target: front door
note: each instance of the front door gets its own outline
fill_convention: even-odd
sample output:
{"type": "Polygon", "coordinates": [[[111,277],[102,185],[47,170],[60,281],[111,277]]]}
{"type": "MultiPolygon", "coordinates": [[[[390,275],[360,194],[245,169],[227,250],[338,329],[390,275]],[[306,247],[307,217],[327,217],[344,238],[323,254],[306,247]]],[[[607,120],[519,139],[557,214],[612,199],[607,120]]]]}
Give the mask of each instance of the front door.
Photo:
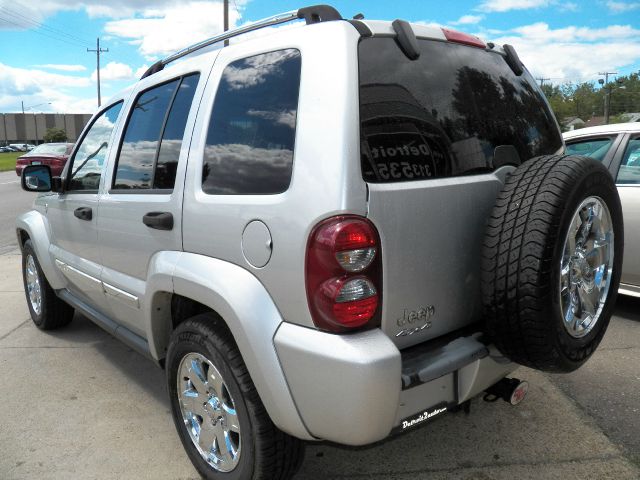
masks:
{"type": "Polygon", "coordinates": [[[108,107],[95,117],[90,127],[86,130],[69,162],[65,191],[61,194],[49,196],[46,207],[51,231],[51,254],[56,265],[68,280],[68,289],[75,295],[99,311],[106,312],[106,304],[100,279],[102,269],[97,236],[98,193],[103,175],[112,134],[123,102],[119,102],[108,107]]]}

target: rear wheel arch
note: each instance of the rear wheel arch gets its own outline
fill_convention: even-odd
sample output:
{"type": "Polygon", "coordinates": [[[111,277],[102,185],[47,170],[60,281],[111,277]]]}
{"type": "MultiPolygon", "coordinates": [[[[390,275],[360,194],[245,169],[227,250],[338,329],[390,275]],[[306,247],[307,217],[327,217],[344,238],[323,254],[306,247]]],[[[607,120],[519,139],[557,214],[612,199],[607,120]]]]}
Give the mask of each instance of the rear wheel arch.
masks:
{"type": "Polygon", "coordinates": [[[20,249],[21,249],[25,246],[26,241],[30,239],[29,233],[26,230],[19,228],[17,230],[17,236],[19,244],[20,249]]]}
{"type": "Polygon", "coordinates": [[[224,319],[217,311],[210,307],[189,297],[174,293],[163,291],[155,292],[151,303],[153,321],[155,326],[152,340],[155,344],[158,360],[163,362],[166,357],[168,347],[171,335],[179,325],[190,318],[203,313],[209,313],[216,321],[217,325],[229,333],[230,337],[236,341],[227,323],[224,319]]]}
{"type": "Polygon", "coordinates": [[[272,340],[283,321],[282,316],[266,288],[258,278],[245,268],[229,262],[204,255],[187,252],[167,252],[152,261],[147,281],[145,298],[143,302],[147,323],[146,332],[152,356],[162,364],[166,358],[171,335],[185,320],[201,313],[212,312],[219,329],[228,330],[239,351],[263,403],[275,425],[285,432],[302,439],[313,439],[304,425],[290,391],[272,340]]]}

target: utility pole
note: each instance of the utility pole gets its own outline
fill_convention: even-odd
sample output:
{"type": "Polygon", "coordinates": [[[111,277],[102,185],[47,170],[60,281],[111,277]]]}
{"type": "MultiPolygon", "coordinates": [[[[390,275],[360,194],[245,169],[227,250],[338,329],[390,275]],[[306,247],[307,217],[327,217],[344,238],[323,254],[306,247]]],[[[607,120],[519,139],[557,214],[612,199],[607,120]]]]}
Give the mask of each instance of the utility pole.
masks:
{"type": "Polygon", "coordinates": [[[605,76],[604,83],[601,78],[600,81],[605,89],[604,110],[604,123],[609,125],[610,111],[610,105],[611,91],[612,87],[609,84],[608,79],[609,75],[616,75],[618,72],[600,72],[597,74],[605,76]]]}
{"type": "Polygon", "coordinates": [[[24,107],[24,101],[21,101],[22,111],[23,116],[25,112],[24,107]]]}
{"type": "Polygon", "coordinates": [[[109,51],[109,49],[100,49],[100,41],[98,36],[95,50],[87,48],[87,52],[96,52],[97,68],[97,83],[98,103],[98,107],[102,106],[101,105],[101,101],[100,80],[100,53],[104,53],[109,51]]]}
{"type": "MultiPolygon", "coordinates": [[[[223,18],[224,32],[227,32],[229,29],[229,0],[223,0],[223,18]]],[[[229,41],[228,39],[224,41],[224,46],[228,46],[229,45],[229,41]]]]}
{"type": "Polygon", "coordinates": [[[542,87],[543,86],[545,81],[549,81],[551,79],[549,78],[535,78],[540,81],[540,87],[542,87]]]}

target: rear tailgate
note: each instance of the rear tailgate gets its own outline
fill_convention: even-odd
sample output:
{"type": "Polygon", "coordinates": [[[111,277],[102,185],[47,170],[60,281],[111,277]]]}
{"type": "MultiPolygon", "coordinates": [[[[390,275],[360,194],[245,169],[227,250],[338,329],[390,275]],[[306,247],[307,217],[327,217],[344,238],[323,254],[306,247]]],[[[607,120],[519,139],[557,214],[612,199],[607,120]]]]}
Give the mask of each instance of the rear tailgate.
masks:
{"type": "Polygon", "coordinates": [[[370,184],[369,217],[381,235],[383,261],[383,296],[382,327],[400,348],[439,336],[479,320],[481,316],[480,275],[482,242],[486,221],[502,183],[498,177],[492,174],[458,178],[387,184],[370,184]]]}
{"type": "Polygon", "coordinates": [[[378,229],[382,244],[383,283],[382,292],[382,328],[400,348],[434,338],[481,320],[481,257],[485,226],[506,173],[533,156],[553,153],[563,147],[559,129],[544,97],[530,74],[516,75],[506,62],[502,51],[435,40],[418,39],[419,59],[409,60],[394,39],[374,36],[359,41],[361,156],[362,175],[369,188],[368,216],[378,229]]]}

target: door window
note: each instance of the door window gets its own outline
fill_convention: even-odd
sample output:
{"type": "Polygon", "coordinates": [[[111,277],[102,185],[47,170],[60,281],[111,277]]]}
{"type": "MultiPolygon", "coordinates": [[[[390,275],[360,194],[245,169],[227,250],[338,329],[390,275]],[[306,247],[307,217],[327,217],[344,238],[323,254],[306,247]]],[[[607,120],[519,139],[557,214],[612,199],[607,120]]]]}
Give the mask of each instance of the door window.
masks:
{"type": "Polygon", "coordinates": [[[115,125],[123,102],[118,102],[105,110],[97,117],[82,140],[71,161],[68,191],[98,191],[101,176],[104,170],[104,165],[111,135],[115,125]]]}
{"type": "Polygon", "coordinates": [[[618,174],[616,183],[621,184],[640,184],[640,138],[633,138],[630,139],[624,154],[618,174]]]}
{"type": "Polygon", "coordinates": [[[144,91],[138,96],[127,124],[118,156],[113,184],[113,189],[125,192],[132,189],[159,190],[171,190],[174,186],[176,172],[187,120],[200,74],[185,76],[144,91]]]}

